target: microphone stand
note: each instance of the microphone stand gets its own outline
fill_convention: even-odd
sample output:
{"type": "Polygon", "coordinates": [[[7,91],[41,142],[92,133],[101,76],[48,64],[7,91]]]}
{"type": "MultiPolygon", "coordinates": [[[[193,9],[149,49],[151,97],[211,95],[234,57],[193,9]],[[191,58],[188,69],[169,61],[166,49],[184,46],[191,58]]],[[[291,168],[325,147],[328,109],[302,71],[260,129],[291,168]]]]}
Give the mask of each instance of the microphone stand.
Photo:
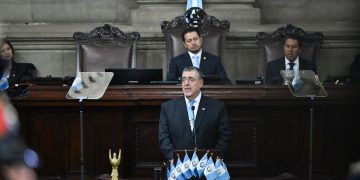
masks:
{"type": "Polygon", "coordinates": [[[315,102],[315,98],[314,96],[310,96],[310,114],[310,121],[309,126],[310,124],[309,131],[309,164],[308,168],[309,174],[309,180],[312,180],[312,175],[313,157],[313,117],[315,102]]]}
{"type": "Polygon", "coordinates": [[[191,108],[193,116],[192,115],[193,119],[193,123],[194,123],[193,127],[193,131],[195,142],[195,149],[197,149],[197,140],[196,135],[195,120],[195,114],[194,109],[195,111],[195,106],[192,106],[191,108]]]}
{"type": "Polygon", "coordinates": [[[88,98],[86,97],[81,97],[79,98],[79,102],[80,108],[79,106],[80,116],[80,168],[81,166],[80,172],[81,180],[84,180],[84,151],[83,128],[83,113],[84,109],[83,100],[88,98]]]}
{"type": "Polygon", "coordinates": [[[77,71],[77,75],[71,87],[66,95],[66,99],[77,99],[79,102],[80,124],[80,175],[80,179],[83,180],[85,171],[84,164],[85,164],[84,159],[84,119],[83,115],[84,111],[84,107],[83,100],[88,99],[96,99],[96,100],[101,98],[105,92],[113,76],[113,72],[81,72],[77,71]]]}

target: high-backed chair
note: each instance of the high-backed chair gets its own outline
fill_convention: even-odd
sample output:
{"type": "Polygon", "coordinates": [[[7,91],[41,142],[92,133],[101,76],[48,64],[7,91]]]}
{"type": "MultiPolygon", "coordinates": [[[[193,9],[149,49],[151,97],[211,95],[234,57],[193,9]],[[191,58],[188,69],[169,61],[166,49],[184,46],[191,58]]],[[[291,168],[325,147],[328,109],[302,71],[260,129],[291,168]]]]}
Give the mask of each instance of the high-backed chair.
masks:
{"type": "MultiPolygon", "coordinates": [[[[209,16],[205,14],[204,18],[202,20],[202,25],[199,29],[202,35],[203,40],[203,44],[202,49],[210,53],[221,57],[223,62],[225,58],[225,52],[226,36],[229,31],[230,25],[229,21],[225,20],[224,21],[220,21],[213,16],[209,16]]],[[[183,53],[187,51],[184,47],[181,35],[183,31],[188,25],[186,21],[186,16],[177,16],[171,21],[161,21],[161,28],[166,40],[166,54],[167,66],[170,62],[170,59],[183,53]]]]}
{"type": "Polygon", "coordinates": [[[141,35],[137,32],[126,33],[122,32],[119,28],[115,27],[105,24],[104,26],[98,27],[93,30],[89,33],[76,32],[72,35],[77,45],[77,72],[98,72],[105,71],[106,68],[136,68],[136,45],[141,35]]]}
{"type": "Polygon", "coordinates": [[[284,37],[289,34],[295,34],[299,36],[303,41],[300,57],[312,61],[317,65],[317,59],[320,48],[322,44],[324,35],[320,32],[310,33],[305,32],[302,28],[297,27],[291,24],[288,24],[285,26],[277,29],[277,30],[270,34],[262,32],[257,33],[256,38],[256,42],[262,53],[264,57],[263,66],[264,67],[263,71],[263,75],[265,75],[266,64],[269,62],[284,56],[283,51],[284,37]]]}

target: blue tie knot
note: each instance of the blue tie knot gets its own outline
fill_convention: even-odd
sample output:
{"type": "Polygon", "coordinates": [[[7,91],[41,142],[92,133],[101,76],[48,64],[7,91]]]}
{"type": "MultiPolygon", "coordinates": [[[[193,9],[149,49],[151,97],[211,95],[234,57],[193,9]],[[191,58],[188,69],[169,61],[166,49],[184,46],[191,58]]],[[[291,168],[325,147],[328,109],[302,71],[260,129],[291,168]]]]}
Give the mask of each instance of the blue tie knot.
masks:
{"type": "Polygon", "coordinates": [[[193,66],[199,68],[200,64],[200,57],[197,55],[195,55],[192,57],[193,61],[193,66]]]}
{"type": "Polygon", "coordinates": [[[194,100],[190,100],[189,103],[191,109],[196,101],[194,100]]]}

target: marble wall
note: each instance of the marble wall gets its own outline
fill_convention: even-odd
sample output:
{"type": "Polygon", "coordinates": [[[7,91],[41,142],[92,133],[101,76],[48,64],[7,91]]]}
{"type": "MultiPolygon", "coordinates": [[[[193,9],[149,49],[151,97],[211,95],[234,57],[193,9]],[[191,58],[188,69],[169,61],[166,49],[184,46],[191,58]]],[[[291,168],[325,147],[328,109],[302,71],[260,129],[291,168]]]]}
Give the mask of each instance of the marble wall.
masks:
{"type": "MultiPolygon", "coordinates": [[[[104,0],[100,1],[94,0],[79,0],[75,1],[67,0],[0,0],[0,37],[6,37],[13,41],[16,52],[16,60],[20,62],[32,62],[37,66],[39,76],[74,76],[76,69],[76,48],[71,35],[75,32],[88,32],[98,26],[108,23],[119,28],[125,32],[138,31],[141,35],[137,51],[137,67],[144,68],[160,68],[167,69],[164,38],[159,23],[164,20],[170,21],[175,17],[184,13],[187,0],[104,0]]],[[[226,46],[226,57],[224,65],[231,80],[255,78],[258,74],[262,74],[262,55],[255,43],[255,36],[257,32],[271,32],[285,24],[292,23],[310,32],[320,31],[324,33],[325,39],[319,58],[319,74],[322,79],[332,76],[343,76],[348,74],[350,65],[354,56],[360,52],[360,16],[358,10],[360,6],[360,1],[354,0],[341,1],[337,0],[300,0],[296,1],[272,0],[203,0],[205,10],[208,14],[216,17],[221,20],[229,20],[231,24],[226,46]]]]}

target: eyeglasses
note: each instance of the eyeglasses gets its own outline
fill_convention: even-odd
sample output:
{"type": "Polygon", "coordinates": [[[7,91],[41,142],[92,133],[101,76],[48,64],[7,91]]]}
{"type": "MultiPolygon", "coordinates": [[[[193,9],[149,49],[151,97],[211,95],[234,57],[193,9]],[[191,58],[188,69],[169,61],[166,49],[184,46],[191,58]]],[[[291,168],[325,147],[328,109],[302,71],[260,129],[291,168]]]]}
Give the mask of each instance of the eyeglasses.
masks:
{"type": "Polygon", "coordinates": [[[191,84],[195,82],[196,80],[197,82],[197,79],[192,77],[186,78],[187,77],[183,78],[182,79],[182,83],[186,83],[187,81],[191,84]]]}

